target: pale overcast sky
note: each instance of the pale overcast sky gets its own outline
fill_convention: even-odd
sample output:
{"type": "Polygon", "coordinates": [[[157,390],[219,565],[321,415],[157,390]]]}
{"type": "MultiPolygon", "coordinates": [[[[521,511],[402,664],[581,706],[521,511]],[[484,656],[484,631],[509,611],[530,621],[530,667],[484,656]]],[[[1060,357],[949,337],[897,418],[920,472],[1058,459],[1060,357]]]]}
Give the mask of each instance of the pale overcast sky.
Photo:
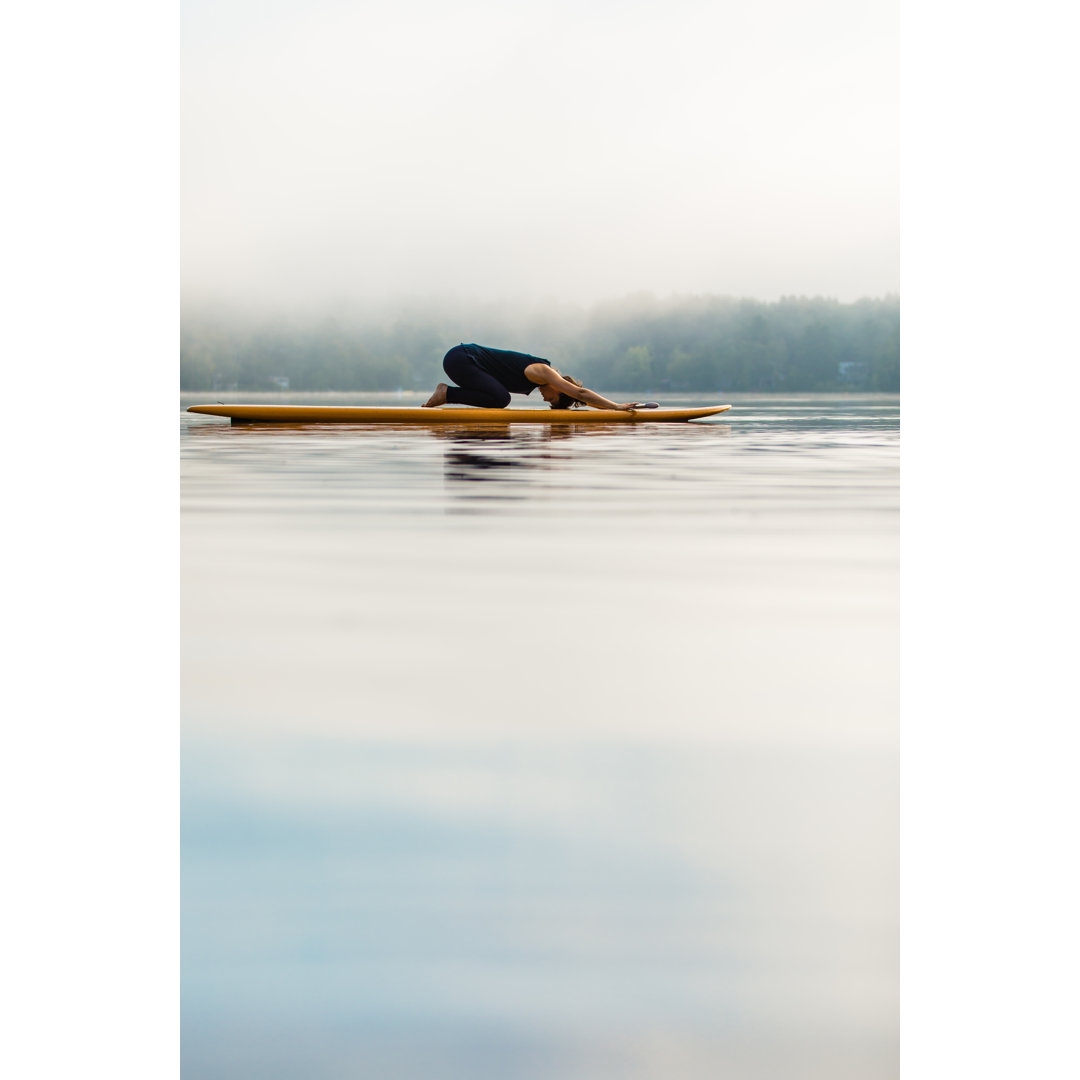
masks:
{"type": "Polygon", "coordinates": [[[338,298],[438,294],[475,298],[550,297],[586,303],[639,290],[748,296],[824,295],[846,300],[898,291],[898,12],[884,0],[554,0],[184,0],[182,191],[183,285],[189,299],[207,295],[307,302],[338,298]]]}

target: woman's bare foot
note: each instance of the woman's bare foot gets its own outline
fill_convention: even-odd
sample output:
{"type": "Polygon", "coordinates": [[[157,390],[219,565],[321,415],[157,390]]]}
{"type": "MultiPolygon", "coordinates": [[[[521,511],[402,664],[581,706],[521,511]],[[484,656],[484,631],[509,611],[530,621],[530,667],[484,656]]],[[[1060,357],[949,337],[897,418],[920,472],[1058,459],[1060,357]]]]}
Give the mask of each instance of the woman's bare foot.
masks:
{"type": "Polygon", "coordinates": [[[448,384],[444,383],[439,383],[431,396],[428,400],[422,407],[428,408],[441,406],[446,403],[447,399],[448,384]]]}

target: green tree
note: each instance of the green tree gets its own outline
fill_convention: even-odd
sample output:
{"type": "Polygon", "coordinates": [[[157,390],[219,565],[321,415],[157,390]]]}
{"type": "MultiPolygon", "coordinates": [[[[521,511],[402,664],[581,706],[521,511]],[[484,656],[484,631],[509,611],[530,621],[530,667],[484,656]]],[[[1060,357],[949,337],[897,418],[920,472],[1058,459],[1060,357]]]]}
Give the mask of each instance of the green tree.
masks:
{"type": "Polygon", "coordinates": [[[653,356],[651,348],[647,345],[636,345],[627,349],[614,365],[612,371],[612,388],[635,390],[642,390],[651,388],[653,384],[653,356]]]}

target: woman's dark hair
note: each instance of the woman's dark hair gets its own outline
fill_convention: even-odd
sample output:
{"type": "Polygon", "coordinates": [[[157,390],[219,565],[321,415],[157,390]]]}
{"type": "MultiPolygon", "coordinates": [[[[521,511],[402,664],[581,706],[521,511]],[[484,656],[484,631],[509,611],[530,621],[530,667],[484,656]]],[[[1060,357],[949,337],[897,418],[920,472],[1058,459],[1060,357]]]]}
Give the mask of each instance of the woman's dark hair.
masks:
{"type": "MultiPolygon", "coordinates": [[[[556,409],[569,409],[577,407],[581,407],[582,403],[577,399],[565,393],[560,395],[556,402],[551,404],[551,408],[556,409]]],[[[582,384],[576,379],[570,376],[565,375],[561,376],[567,381],[578,387],[582,387],[582,384]]]]}

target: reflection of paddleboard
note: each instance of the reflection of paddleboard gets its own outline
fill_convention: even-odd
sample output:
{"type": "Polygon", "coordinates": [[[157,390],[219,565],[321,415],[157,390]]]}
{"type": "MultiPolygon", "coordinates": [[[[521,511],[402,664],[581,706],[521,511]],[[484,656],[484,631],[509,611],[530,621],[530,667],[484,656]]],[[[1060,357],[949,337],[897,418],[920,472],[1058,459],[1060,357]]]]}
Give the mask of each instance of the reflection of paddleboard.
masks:
{"type": "Polygon", "coordinates": [[[218,404],[190,406],[190,412],[231,418],[234,423],[274,423],[481,424],[535,423],[546,424],[677,422],[697,419],[728,411],[732,406],[728,404],[691,409],[658,409],[648,402],[646,411],[626,411],[591,409],[491,409],[467,407],[451,408],[329,406],[306,405],[238,404],[232,405],[218,404]]]}

